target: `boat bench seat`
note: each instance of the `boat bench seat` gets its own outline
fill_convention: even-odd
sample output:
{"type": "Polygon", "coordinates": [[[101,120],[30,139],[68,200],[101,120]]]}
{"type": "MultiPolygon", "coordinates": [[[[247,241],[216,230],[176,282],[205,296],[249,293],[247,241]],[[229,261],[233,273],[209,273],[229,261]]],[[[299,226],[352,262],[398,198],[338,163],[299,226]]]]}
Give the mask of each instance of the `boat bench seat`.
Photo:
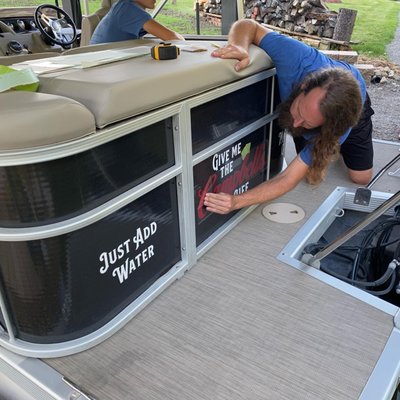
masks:
{"type": "MultiPolygon", "coordinates": [[[[63,143],[97,132],[107,126],[182,100],[249,76],[272,67],[272,62],[265,52],[255,46],[251,46],[250,53],[252,61],[249,67],[239,72],[234,70],[235,60],[224,60],[210,56],[215,47],[212,42],[196,41],[187,41],[185,45],[203,46],[205,51],[194,52],[182,51],[178,58],[173,60],[154,60],[149,54],[137,57],[88,68],[68,68],[39,75],[40,84],[38,92],[11,91],[0,94],[0,117],[2,121],[1,151],[24,150],[63,143]]],[[[130,43],[130,48],[148,46],[148,50],[156,43],[152,41],[137,40],[130,43]]],[[[96,46],[91,46],[90,51],[96,51],[96,46]]],[[[106,50],[114,48],[109,43],[106,50]]],[[[125,41],[120,48],[126,48],[125,41]]],[[[119,48],[116,42],[115,49],[119,48]]]]}
{"type": "MultiPolygon", "coordinates": [[[[205,47],[205,51],[191,52],[182,50],[177,59],[169,60],[153,60],[149,54],[134,58],[83,69],[75,68],[45,74],[40,76],[40,92],[59,95],[74,99],[86,106],[94,114],[97,128],[102,128],[110,124],[162,107],[254,74],[258,72],[272,67],[272,61],[264,51],[255,46],[251,46],[250,53],[252,61],[250,66],[239,72],[234,70],[235,60],[224,60],[210,56],[215,47],[213,43],[201,41],[187,41],[184,45],[197,45],[205,47]]],[[[138,46],[143,46],[143,41],[138,40],[138,46]]]]}
{"type": "Polygon", "coordinates": [[[2,151],[28,149],[61,143],[69,141],[94,133],[96,129],[93,115],[86,107],[74,100],[56,95],[33,92],[17,91],[8,91],[0,94],[0,119],[2,123],[2,133],[0,137],[0,147],[2,151]]]}

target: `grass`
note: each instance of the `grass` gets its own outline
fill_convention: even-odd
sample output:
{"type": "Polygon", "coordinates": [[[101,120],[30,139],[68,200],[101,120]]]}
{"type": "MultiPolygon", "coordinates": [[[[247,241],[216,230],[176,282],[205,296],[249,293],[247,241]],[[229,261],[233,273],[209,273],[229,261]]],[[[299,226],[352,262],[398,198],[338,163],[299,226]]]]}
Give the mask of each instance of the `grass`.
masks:
{"type": "MultiPolygon", "coordinates": [[[[193,9],[193,2],[190,0],[175,0],[179,3],[175,5],[171,4],[167,4],[156,18],[157,21],[166,26],[170,27],[174,30],[183,34],[196,34],[196,17],[195,12],[193,9]],[[188,3],[191,7],[186,7],[188,3]]],[[[221,28],[206,22],[204,18],[200,18],[200,34],[207,35],[217,35],[221,34],[221,28]]]]}
{"type": "MultiPolygon", "coordinates": [[[[373,57],[386,57],[386,46],[393,40],[398,22],[398,17],[400,10],[400,0],[342,0],[342,3],[326,3],[330,9],[337,11],[341,8],[348,8],[357,10],[357,16],[355,26],[353,31],[352,40],[360,43],[352,47],[361,54],[373,57]]],[[[194,0],[176,0],[174,5],[173,0],[169,0],[157,17],[157,21],[183,34],[196,34],[196,23],[194,7],[194,0]]],[[[43,4],[45,0],[0,0],[0,7],[10,6],[35,5],[43,4]]],[[[202,17],[200,27],[200,33],[206,35],[217,35],[221,33],[221,29],[206,22],[202,17]]],[[[89,14],[100,8],[101,0],[89,0],[89,14]]],[[[83,1],[81,0],[82,10],[83,10],[83,1]]],[[[55,0],[49,0],[50,4],[55,0]]]]}
{"type": "Polygon", "coordinates": [[[393,40],[398,22],[398,15],[400,11],[400,2],[393,0],[342,0],[342,3],[329,3],[329,8],[336,11],[340,8],[347,8],[357,10],[357,15],[354,30],[353,28],[352,40],[361,43],[353,46],[354,50],[364,55],[382,57],[386,57],[386,46],[393,40]]]}

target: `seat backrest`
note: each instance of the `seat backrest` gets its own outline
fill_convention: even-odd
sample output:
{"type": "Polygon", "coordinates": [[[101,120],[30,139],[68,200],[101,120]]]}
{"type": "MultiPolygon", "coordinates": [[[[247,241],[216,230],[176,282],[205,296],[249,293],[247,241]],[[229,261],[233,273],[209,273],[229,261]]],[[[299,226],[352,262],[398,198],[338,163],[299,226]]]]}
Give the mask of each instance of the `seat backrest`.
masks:
{"type": "Polygon", "coordinates": [[[102,0],[101,7],[95,13],[82,17],[81,32],[81,37],[80,46],[85,46],[89,45],[89,43],[95,29],[100,21],[107,13],[111,7],[117,0],[102,0]]]}
{"type": "Polygon", "coordinates": [[[101,19],[99,15],[95,13],[90,15],[82,17],[81,32],[81,36],[80,47],[89,45],[90,40],[92,35],[94,31],[101,19]]]}

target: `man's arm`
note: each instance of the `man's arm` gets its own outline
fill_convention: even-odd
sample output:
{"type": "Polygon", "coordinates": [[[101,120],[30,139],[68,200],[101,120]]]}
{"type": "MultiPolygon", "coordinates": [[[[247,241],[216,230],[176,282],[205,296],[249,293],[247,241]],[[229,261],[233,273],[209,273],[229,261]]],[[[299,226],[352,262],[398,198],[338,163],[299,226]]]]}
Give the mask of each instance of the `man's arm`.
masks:
{"type": "Polygon", "coordinates": [[[204,204],[208,211],[220,214],[226,214],[237,209],[273,200],[281,196],[296,187],[299,182],[306,176],[309,169],[309,166],[303,162],[298,155],[283,172],[272,179],[264,182],[246,192],[236,196],[224,193],[207,193],[204,200],[204,204]]]}
{"type": "Polygon", "coordinates": [[[176,40],[185,40],[183,36],[176,32],[169,29],[152,19],[150,19],[143,25],[143,29],[145,30],[152,35],[153,35],[165,41],[176,40]]]}
{"type": "Polygon", "coordinates": [[[243,19],[234,23],[231,28],[229,33],[227,46],[212,52],[212,56],[227,59],[237,59],[239,62],[235,65],[235,69],[239,71],[248,66],[250,62],[249,54],[248,51],[251,44],[259,45],[260,42],[264,36],[272,31],[253,20],[247,19],[243,19]]]}

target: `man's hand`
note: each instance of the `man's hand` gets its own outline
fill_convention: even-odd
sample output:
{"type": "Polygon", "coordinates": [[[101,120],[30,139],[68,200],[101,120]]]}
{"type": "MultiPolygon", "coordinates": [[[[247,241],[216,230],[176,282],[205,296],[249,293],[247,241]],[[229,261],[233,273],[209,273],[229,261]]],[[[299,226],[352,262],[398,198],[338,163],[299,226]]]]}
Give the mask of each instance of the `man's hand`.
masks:
{"type": "Polygon", "coordinates": [[[221,214],[227,214],[232,211],[236,209],[235,206],[235,196],[229,194],[223,193],[207,193],[204,200],[204,204],[206,207],[207,211],[216,213],[221,214]]]}
{"type": "Polygon", "coordinates": [[[237,45],[229,44],[222,48],[213,51],[211,54],[213,57],[217,57],[225,59],[235,59],[239,61],[239,62],[235,64],[235,71],[239,71],[247,67],[250,63],[250,59],[248,51],[242,47],[237,45]]]}

